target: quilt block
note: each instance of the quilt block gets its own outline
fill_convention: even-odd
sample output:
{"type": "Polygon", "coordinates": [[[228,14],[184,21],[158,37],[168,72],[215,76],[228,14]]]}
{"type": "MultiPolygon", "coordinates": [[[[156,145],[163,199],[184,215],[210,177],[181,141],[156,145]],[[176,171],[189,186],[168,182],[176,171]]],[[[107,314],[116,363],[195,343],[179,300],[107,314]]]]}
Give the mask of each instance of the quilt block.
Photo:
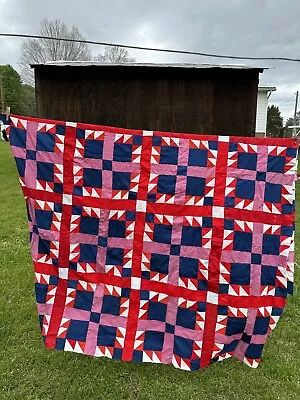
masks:
{"type": "Polygon", "coordinates": [[[12,115],[9,124],[11,150],[15,158],[28,211],[31,251],[34,264],[36,295],[42,335],[47,348],[69,351],[121,360],[171,364],[179,369],[196,370],[233,356],[254,368],[258,365],[267,336],[275,328],[293,286],[293,272],[295,189],[298,144],[292,139],[263,139],[154,132],[27,118],[12,115]]]}

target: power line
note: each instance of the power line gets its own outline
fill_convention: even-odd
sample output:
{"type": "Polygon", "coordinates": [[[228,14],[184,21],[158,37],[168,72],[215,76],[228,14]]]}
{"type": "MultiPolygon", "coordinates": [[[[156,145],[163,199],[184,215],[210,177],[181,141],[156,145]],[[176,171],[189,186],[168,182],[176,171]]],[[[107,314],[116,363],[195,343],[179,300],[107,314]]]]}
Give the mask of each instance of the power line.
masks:
{"type": "Polygon", "coordinates": [[[90,44],[91,45],[116,46],[129,49],[151,51],[171,53],[179,54],[194,55],[207,57],[227,59],[245,60],[268,61],[281,61],[296,62],[300,62],[300,59],[295,58],[283,57],[260,57],[240,56],[226,55],[214,54],[199,52],[180,50],[170,49],[154,48],[139,46],[128,45],[113,43],[92,41],[88,40],[70,39],[44,36],[36,35],[22,34],[10,33],[0,33],[0,37],[13,37],[17,38],[38,39],[52,40],[69,42],[90,44]]]}

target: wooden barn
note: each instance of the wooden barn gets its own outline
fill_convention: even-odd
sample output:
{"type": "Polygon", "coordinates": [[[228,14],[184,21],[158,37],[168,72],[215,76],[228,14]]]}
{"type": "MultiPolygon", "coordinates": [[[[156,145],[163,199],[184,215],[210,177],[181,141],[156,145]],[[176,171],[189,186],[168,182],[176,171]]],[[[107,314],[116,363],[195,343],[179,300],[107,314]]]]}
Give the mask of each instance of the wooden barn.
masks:
{"type": "Polygon", "coordinates": [[[259,74],[264,69],[233,65],[183,64],[110,64],[83,62],[52,62],[32,66],[35,70],[37,109],[37,117],[82,122],[136,129],[197,133],[209,133],[222,135],[255,136],[256,114],[259,74]]]}

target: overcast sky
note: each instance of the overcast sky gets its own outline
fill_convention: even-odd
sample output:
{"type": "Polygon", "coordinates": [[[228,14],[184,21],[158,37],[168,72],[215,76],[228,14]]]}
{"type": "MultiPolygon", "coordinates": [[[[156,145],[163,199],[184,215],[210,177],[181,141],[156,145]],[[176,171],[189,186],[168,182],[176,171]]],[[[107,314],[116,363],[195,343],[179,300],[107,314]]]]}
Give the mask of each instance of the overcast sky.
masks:
{"type": "MultiPolygon", "coordinates": [[[[74,0],[0,0],[1,32],[37,34],[42,17],[59,18],[69,25],[76,25],[87,39],[136,45],[180,49],[212,53],[268,57],[279,56],[300,58],[300,33],[299,26],[300,2],[296,0],[183,0],[154,0],[145,2],[140,0],[88,0],[84,1],[74,0]]],[[[280,106],[283,117],[293,116],[295,92],[300,89],[300,63],[279,62],[254,63],[256,65],[272,68],[262,73],[260,84],[277,87],[277,92],[271,95],[270,102],[280,106]]],[[[142,51],[132,51],[131,55],[139,62],[237,63],[232,60],[222,60],[193,56],[174,55],[142,51]]],[[[16,68],[20,55],[21,39],[0,38],[0,64],[11,64],[16,68]]],[[[102,51],[102,48],[93,46],[92,49],[95,54],[102,51]]],[[[245,61],[239,61],[240,64],[255,65],[245,61]]]]}

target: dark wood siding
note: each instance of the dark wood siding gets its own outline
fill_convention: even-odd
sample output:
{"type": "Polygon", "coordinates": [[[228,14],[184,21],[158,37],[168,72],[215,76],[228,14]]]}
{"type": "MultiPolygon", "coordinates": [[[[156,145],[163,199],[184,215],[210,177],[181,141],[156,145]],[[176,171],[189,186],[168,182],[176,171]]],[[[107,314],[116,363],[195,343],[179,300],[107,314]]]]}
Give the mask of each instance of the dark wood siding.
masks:
{"type": "Polygon", "coordinates": [[[36,89],[38,116],[44,118],[82,122],[137,129],[198,133],[207,133],[224,135],[255,136],[256,109],[259,69],[224,69],[220,68],[200,69],[129,66],[125,67],[115,66],[37,66],[36,71],[36,89]]]}

